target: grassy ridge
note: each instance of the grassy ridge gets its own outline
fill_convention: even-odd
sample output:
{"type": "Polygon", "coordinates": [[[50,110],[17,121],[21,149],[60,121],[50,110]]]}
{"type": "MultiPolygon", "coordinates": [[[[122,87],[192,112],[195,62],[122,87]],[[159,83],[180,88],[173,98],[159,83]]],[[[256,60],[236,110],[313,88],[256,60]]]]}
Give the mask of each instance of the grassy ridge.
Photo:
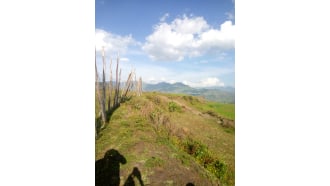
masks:
{"type": "MultiPolygon", "coordinates": [[[[108,149],[112,148],[117,150],[126,157],[127,163],[121,166],[121,176],[120,178],[123,182],[130,173],[133,167],[138,167],[141,172],[144,184],[157,185],[184,185],[192,179],[195,185],[213,185],[217,183],[217,178],[224,185],[234,185],[235,163],[235,140],[234,133],[228,133],[227,130],[218,124],[216,119],[202,112],[211,111],[228,118],[234,117],[234,105],[215,103],[206,101],[200,98],[191,96],[155,93],[145,93],[140,97],[134,97],[122,104],[113,114],[110,119],[110,123],[106,127],[100,134],[96,140],[96,159],[100,159],[108,149]],[[180,175],[174,177],[171,175],[180,175]]],[[[99,108],[96,103],[95,113],[98,113],[99,108]]]]}

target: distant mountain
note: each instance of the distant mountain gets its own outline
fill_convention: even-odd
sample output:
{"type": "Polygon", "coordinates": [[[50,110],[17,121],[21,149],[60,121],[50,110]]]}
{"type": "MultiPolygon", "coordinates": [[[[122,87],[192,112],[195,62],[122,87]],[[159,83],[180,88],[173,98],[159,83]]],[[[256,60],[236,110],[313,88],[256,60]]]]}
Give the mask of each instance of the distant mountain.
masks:
{"type": "Polygon", "coordinates": [[[201,96],[208,100],[225,103],[235,103],[235,88],[231,87],[223,87],[201,88],[193,88],[189,86],[182,83],[176,83],[172,84],[164,82],[161,82],[157,84],[151,84],[143,83],[143,90],[146,91],[156,91],[170,93],[182,93],[195,96],[201,96]]]}
{"type": "Polygon", "coordinates": [[[188,86],[183,84],[184,83],[176,83],[172,84],[164,82],[160,82],[162,83],[154,84],[145,84],[144,83],[143,90],[150,91],[170,92],[174,92],[179,93],[188,91],[192,89],[192,88],[188,86]]]}

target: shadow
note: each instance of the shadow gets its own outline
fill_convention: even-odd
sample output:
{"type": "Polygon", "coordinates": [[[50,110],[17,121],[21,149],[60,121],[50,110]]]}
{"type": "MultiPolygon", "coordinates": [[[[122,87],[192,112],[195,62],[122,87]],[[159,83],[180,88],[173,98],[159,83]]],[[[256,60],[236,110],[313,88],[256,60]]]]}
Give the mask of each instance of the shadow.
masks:
{"type": "Polygon", "coordinates": [[[97,117],[96,119],[95,117],[95,126],[96,134],[96,138],[97,140],[100,136],[100,133],[102,124],[102,120],[101,117],[97,117]]]}
{"type": "Polygon", "coordinates": [[[96,186],[119,186],[120,182],[120,164],[126,164],[126,160],[124,156],[120,154],[117,150],[113,149],[110,149],[105,153],[104,158],[100,159],[95,162],[95,180],[96,186]]]}
{"type": "Polygon", "coordinates": [[[196,186],[192,183],[190,182],[185,185],[187,186],[196,186]]]}
{"type": "Polygon", "coordinates": [[[121,98],[121,103],[125,103],[126,101],[130,101],[132,99],[132,95],[124,97],[121,98]]]}
{"type": "Polygon", "coordinates": [[[119,105],[114,105],[114,106],[109,109],[111,110],[107,110],[106,115],[107,113],[107,118],[106,122],[109,122],[112,116],[112,115],[115,111],[116,110],[120,107],[120,103],[117,104],[119,105]]]}
{"type": "Polygon", "coordinates": [[[135,177],[138,181],[140,186],[144,186],[144,184],[142,180],[141,174],[138,168],[136,167],[134,167],[132,172],[128,177],[124,184],[124,186],[135,186],[139,184],[135,183],[135,179],[134,179],[135,177]]]}
{"type": "Polygon", "coordinates": [[[96,134],[96,139],[100,138],[100,132],[106,128],[109,123],[109,122],[111,119],[112,115],[115,111],[117,109],[120,107],[120,102],[119,104],[112,107],[111,108],[111,109],[106,111],[106,118],[107,118],[106,122],[103,126],[102,128],[102,117],[100,113],[99,116],[95,118],[95,122],[96,134]]]}

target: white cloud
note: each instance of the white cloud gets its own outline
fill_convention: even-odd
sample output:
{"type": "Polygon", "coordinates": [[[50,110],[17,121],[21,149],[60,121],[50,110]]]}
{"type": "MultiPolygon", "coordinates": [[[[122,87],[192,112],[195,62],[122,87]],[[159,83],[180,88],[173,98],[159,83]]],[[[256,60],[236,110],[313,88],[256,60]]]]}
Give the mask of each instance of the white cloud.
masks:
{"type": "Polygon", "coordinates": [[[211,87],[222,86],[226,85],[217,78],[213,77],[209,77],[209,78],[204,79],[198,82],[183,81],[183,83],[189,86],[194,87],[211,87]]]}
{"type": "Polygon", "coordinates": [[[169,17],[169,13],[167,13],[163,15],[160,19],[161,22],[163,22],[169,17]]]}
{"type": "MultiPolygon", "coordinates": [[[[188,85],[196,87],[221,86],[228,85],[223,83],[222,78],[234,74],[234,68],[206,67],[201,66],[200,68],[193,69],[187,70],[179,68],[163,66],[156,64],[140,64],[136,70],[137,77],[142,76],[142,81],[149,83],[154,83],[165,82],[169,83],[182,82],[186,82],[188,85]]],[[[122,67],[127,66],[127,69],[122,69],[128,72],[131,68],[129,63],[122,63],[122,67]]]]}
{"type": "Polygon", "coordinates": [[[134,45],[138,44],[132,37],[131,35],[125,36],[116,35],[101,29],[96,29],[95,32],[95,43],[96,51],[98,52],[102,50],[102,47],[104,47],[106,53],[116,54],[119,53],[120,55],[125,54],[127,49],[130,45],[134,45]]]}
{"type": "Polygon", "coordinates": [[[235,18],[234,14],[230,12],[226,12],[225,15],[226,15],[228,20],[234,20],[235,18]]]}
{"type": "Polygon", "coordinates": [[[129,58],[120,58],[121,63],[122,62],[126,62],[130,61],[129,58]]]}
{"type": "Polygon", "coordinates": [[[220,25],[220,30],[215,29],[211,29],[205,32],[200,35],[200,39],[196,42],[199,49],[203,51],[211,50],[215,50],[219,51],[234,48],[235,44],[234,34],[235,32],[235,27],[233,26],[231,21],[227,21],[220,25]]]}
{"type": "Polygon", "coordinates": [[[203,55],[209,52],[217,52],[234,48],[234,39],[235,25],[233,25],[231,21],[227,21],[220,25],[219,29],[214,29],[209,26],[203,17],[189,17],[185,16],[177,18],[170,23],[162,22],[155,26],[152,34],[146,37],[146,42],[142,48],[152,60],[159,61],[180,61],[187,57],[194,57],[203,55]]]}
{"type": "Polygon", "coordinates": [[[171,24],[171,26],[174,32],[180,33],[183,34],[196,34],[200,33],[205,30],[209,28],[209,26],[203,17],[194,17],[188,18],[188,17],[184,15],[182,18],[183,19],[178,18],[174,20],[171,24]]]}

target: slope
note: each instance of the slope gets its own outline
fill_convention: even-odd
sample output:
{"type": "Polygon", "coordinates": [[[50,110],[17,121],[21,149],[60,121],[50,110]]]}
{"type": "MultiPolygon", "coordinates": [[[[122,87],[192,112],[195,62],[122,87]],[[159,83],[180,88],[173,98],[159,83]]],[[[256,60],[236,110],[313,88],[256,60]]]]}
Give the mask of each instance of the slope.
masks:
{"type": "Polygon", "coordinates": [[[230,118],[222,116],[218,110],[211,108],[207,110],[205,105],[210,103],[200,98],[189,96],[155,93],[145,93],[140,97],[133,97],[125,102],[112,114],[109,124],[99,134],[96,140],[96,177],[98,184],[106,181],[108,175],[113,176],[113,181],[122,185],[134,185],[132,183],[141,183],[144,185],[185,185],[189,183],[196,185],[234,185],[235,160],[234,159],[234,134],[235,136],[234,124],[229,126],[223,125],[227,121],[234,123],[230,118]],[[112,162],[111,167],[107,172],[104,166],[105,162],[112,162]]]}

